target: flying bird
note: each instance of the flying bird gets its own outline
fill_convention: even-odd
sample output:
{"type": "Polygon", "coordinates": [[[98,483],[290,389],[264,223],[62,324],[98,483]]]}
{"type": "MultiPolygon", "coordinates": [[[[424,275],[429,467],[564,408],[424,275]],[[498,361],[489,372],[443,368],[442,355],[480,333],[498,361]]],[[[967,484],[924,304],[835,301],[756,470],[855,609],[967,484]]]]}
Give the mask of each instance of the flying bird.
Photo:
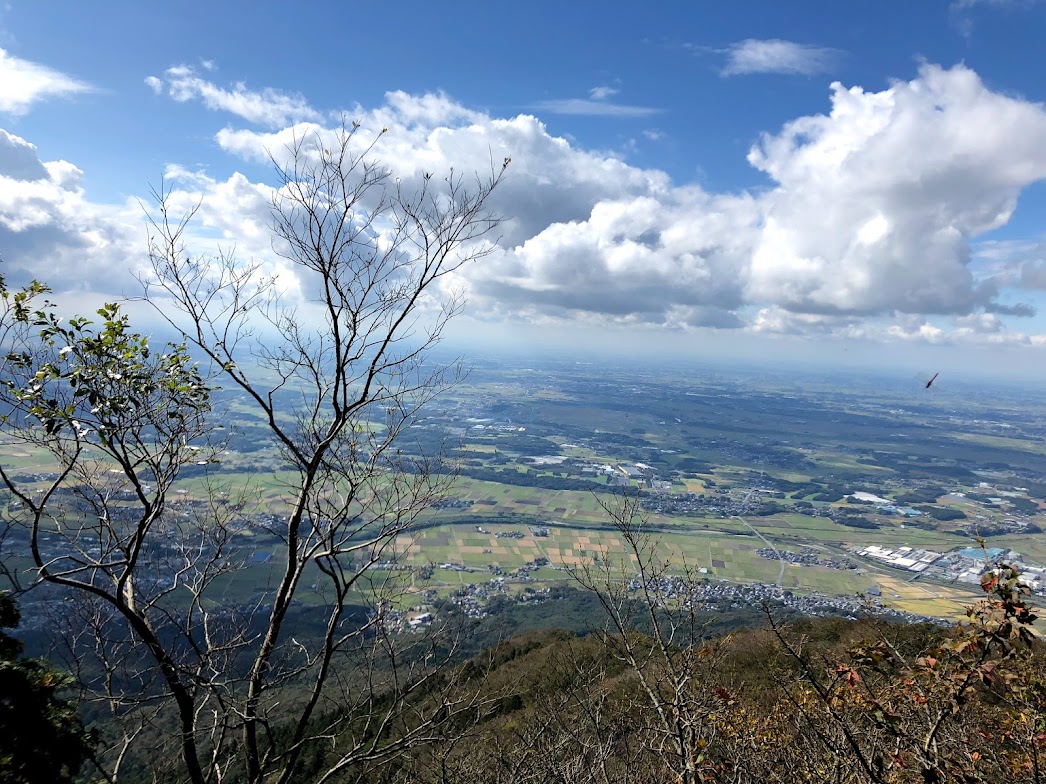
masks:
{"type": "Polygon", "coordinates": [[[930,388],[938,376],[939,375],[939,371],[933,375],[926,383],[925,387],[928,389],[930,388]]]}

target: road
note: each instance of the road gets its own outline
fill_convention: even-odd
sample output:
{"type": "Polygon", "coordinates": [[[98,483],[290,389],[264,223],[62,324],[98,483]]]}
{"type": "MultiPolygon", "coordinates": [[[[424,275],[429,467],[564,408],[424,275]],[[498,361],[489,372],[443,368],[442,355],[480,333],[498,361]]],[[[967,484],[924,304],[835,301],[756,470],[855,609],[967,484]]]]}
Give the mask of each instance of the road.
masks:
{"type": "MultiPolygon", "coordinates": [[[[743,518],[736,515],[732,518],[737,520],[743,524],[769,548],[777,555],[780,565],[779,573],[775,585],[779,590],[782,584],[786,563],[778,549],[753,526],[743,518]]],[[[746,508],[749,501],[756,491],[751,489],[741,503],[742,508],[746,508]]]]}

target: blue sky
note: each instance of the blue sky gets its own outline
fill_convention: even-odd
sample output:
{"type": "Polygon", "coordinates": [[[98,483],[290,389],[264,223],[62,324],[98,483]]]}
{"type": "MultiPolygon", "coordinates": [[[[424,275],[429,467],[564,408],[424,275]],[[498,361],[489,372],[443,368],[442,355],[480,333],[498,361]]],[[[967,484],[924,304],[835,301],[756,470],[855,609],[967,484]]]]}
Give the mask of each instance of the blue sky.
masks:
{"type": "Polygon", "coordinates": [[[264,235],[266,188],[274,181],[263,159],[294,128],[333,129],[340,114],[391,130],[376,153],[405,178],[426,165],[478,169],[491,154],[513,156],[509,181],[496,206],[510,220],[498,253],[460,275],[471,302],[458,334],[484,334],[489,345],[585,343],[611,350],[680,352],[1002,369],[1046,367],[1046,58],[1046,3],[1024,0],[847,3],[818,1],[596,3],[382,2],[61,3],[12,1],[0,7],[0,250],[9,279],[36,275],[83,303],[134,291],[132,272],[143,264],[144,235],[138,203],[164,175],[181,204],[201,202],[199,239],[220,238],[259,258],[270,252],[264,235]]]}

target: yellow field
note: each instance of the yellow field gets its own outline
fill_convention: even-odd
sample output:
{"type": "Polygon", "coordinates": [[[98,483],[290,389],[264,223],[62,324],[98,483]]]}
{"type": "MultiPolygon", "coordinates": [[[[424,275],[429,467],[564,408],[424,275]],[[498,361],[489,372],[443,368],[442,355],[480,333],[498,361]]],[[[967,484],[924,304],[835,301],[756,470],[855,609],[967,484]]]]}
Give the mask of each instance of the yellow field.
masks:
{"type": "Polygon", "coordinates": [[[965,609],[984,595],[973,587],[968,590],[918,582],[912,582],[890,575],[878,574],[875,578],[883,591],[882,604],[898,609],[922,615],[958,620],[966,617],[965,609]]]}

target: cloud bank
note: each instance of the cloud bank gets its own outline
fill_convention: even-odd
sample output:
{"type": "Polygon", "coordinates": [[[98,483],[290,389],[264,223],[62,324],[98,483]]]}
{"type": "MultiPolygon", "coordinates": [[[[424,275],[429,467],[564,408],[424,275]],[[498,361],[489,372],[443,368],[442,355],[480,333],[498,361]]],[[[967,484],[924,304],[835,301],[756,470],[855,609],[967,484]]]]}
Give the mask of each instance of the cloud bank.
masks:
{"type": "MultiPolygon", "coordinates": [[[[506,217],[497,251],[445,283],[452,288],[467,286],[474,318],[548,323],[625,324],[684,330],[705,327],[769,334],[834,335],[903,341],[1044,342],[1013,327],[1034,309],[1011,299],[1046,287],[1046,261],[1034,254],[1011,263],[1008,255],[989,263],[975,255],[976,239],[1009,221],[1022,190],[1046,177],[1046,110],[1040,105],[989,89],[970,68],[923,65],[914,78],[876,92],[834,83],[823,114],[798,117],[755,141],[747,161],[766,176],[766,187],[754,192],[715,193],[552,135],[537,117],[527,114],[504,118],[469,109],[442,93],[417,95],[391,91],[379,107],[352,107],[345,114],[371,135],[387,127],[375,152],[405,188],[419,184],[425,172],[481,172],[508,155],[514,159],[507,179],[491,206],[506,217]]],[[[105,208],[88,202],[79,187],[79,170],[66,162],[39,162],[32,144],[9,134],[0,135],[0,242],[10,262],[32,268],[32,246],[52,242],[68,251],[59,257],[91,260],[68,269],[75,286],[99,281],[105,268],[121,273],[141,257],[141,235],[128,239],[128,205],[105,208]]],[[[297,95],[217,85],[192,69],[170,69],[157,86],[177,101],[197,101],[241,124],[224,126],[213,138],[235,160],[258,162],[287,155],[287,145],[309,133],[332,135],[337,127],[297,95]]],[[[174,207],[198,204],[201,230],[211,239],[235,242],[242,256],[272,257],[266,225],[271,186],[237,173],[220,177],[172,165],[167,173],[174,207]]],[[[599,87],[588,100],[602,104],[614,94],[599,87]]]]}

